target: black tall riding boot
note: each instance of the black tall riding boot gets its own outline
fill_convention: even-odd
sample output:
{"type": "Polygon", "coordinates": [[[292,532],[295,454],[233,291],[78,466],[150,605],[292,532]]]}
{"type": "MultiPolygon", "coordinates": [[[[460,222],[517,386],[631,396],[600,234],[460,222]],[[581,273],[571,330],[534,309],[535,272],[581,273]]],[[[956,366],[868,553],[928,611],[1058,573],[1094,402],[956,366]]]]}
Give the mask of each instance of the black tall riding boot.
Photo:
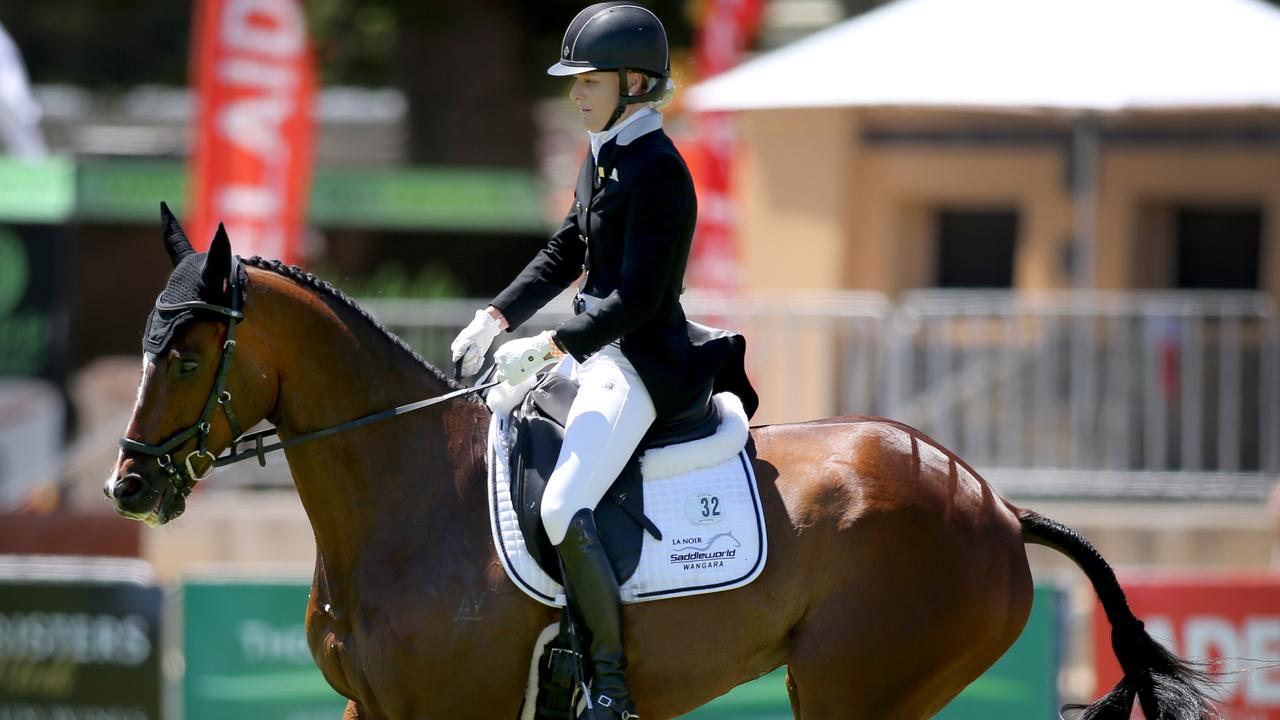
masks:
{"type": "Polygon", "coordinates": [[[572,607],[580,616],[591,634],[590,654],[595,671],[591,687],[591,708],[584,717],[593,720],[629,720],[638,717],[626,680],[627,659],[624,651],[618,583],[597,533],[593,512],[583,508],[572,519],[564,540],[557,548],[565,575],[567,595],[572,597],[572,607]]]}

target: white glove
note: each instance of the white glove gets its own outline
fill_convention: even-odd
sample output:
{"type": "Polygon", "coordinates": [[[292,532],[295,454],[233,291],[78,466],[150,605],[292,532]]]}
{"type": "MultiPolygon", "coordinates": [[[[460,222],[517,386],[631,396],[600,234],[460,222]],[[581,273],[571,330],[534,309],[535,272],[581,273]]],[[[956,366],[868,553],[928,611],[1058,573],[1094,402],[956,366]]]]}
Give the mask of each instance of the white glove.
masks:
{"type": "Polygon", "coordinates": [[[477,311],[474,318],[457,336],[451,345],[452,361],[456,363],[459,359],[463,360],[461,371],[462,376],[471,376],[476,374],[483,364],[485,354],[501,330],[499,321],[482,309],[477,311]]]}
{"type": "Polygon", "coordinates": [[[518,384],[542,368],[558,359],[562,354],[554,345],[551,339],[551,331],[546,331],[536,336],[512,340],[501,345],[495,353],[494,357],[497,368],[497,376],[513,386],[518,384]]]}

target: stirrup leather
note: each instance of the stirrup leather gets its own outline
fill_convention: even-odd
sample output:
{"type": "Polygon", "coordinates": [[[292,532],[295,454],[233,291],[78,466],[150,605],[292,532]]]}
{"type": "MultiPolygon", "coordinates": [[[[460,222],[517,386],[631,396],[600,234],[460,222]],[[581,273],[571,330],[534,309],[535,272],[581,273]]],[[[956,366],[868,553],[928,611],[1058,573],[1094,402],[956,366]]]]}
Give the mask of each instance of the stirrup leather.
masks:
{"type": "MultiPolygon", "coordinates": [[[[607,708],[611,708],[614,704],[614,699],[604,694],[600,694],[595,699],[595,704],[600,707],[607,708]]],[[[640,715],[624,709],[619,713],[620,720],[640,720],[640,715]]]]}

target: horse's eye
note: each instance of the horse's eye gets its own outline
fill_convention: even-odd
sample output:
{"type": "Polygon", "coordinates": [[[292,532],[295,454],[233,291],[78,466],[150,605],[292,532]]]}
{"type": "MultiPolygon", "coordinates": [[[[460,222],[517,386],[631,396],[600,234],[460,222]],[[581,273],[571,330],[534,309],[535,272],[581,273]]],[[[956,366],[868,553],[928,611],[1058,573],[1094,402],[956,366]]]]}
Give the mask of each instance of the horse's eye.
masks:
{"type": "Polygon", "coordinates": [[[179,367],[180,375],[189,375],[193,373],[198,369],[199,365],[197,361],[193,359],[184,359],[180,361],[179,367]]]}

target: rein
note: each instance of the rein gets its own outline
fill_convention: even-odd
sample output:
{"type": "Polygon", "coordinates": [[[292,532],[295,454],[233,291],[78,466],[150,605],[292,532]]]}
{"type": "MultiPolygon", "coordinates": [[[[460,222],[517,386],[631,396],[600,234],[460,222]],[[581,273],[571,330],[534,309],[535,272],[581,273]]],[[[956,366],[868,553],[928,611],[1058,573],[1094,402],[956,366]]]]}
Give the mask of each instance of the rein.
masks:
{"type": "MultiPolygon", "coordinates": [[[[263,439],[278,434],[277,427],[243,434],[231,405],[231,394],[224,387],[236,347],[235,334],[237,322],[244,319],[240,282],[233,280],[231,284],[231,308],[197,301],[169,304],[157,301],[156,308],[161,311],[192,309],[215,312],[227,317],[228,327],[213,385],[199,420],[193,425],[176,433],[160,444],[154,445],[121,437],[118,444],[123,449],[157,458],[173,489],[184,497],[188,497],[196,484],[209,476],[214,469],[257,457],[260,466],[266,466],[266,454],[323,438],[409,413],[500,384],[502,380],[482,381],[473,386],[374,413],[342,423],[268,445],[263,444],[263,439]],[[225,414],[233,439],[225,456],[219,458],[208,450],[207,443],[211,430],[210,420],[215,409],[220,406],[225,414]],[[197,436],[197,449],[188,454],[181,465],[173,463],[172,452],[192,438],[197,436]],[[192,465],[192,458],[207,457],[211,464],[203,475],[198,475],[192,465]],[[243,453],[238,446],[250,442],[254,444],[251,450],[243,453]]],[[[455,379],[460,376],[461,360],[455,364],[455,379]]],[[[237,278],[234,268],[231,277],[237,278]]]]}
{"type": "Polygon", "coordinates": [[[260,466],[266,466],[266,453],[277,451],[353,429],[406,414],[465,395],[485,390],[504,382],[500,380],[494,380],[433,397],[370,414],[338,425],[332,426],[268,445],[263,445],[263,439],[277,434],[277,428],[270,428],[244,435],[233,441],[227,455],[214,461],[213,467],[221,467],[257,457],[260,466]],[[237,447],[240,443],[254,442],[252,451],[241,453],[237,447]]]}

